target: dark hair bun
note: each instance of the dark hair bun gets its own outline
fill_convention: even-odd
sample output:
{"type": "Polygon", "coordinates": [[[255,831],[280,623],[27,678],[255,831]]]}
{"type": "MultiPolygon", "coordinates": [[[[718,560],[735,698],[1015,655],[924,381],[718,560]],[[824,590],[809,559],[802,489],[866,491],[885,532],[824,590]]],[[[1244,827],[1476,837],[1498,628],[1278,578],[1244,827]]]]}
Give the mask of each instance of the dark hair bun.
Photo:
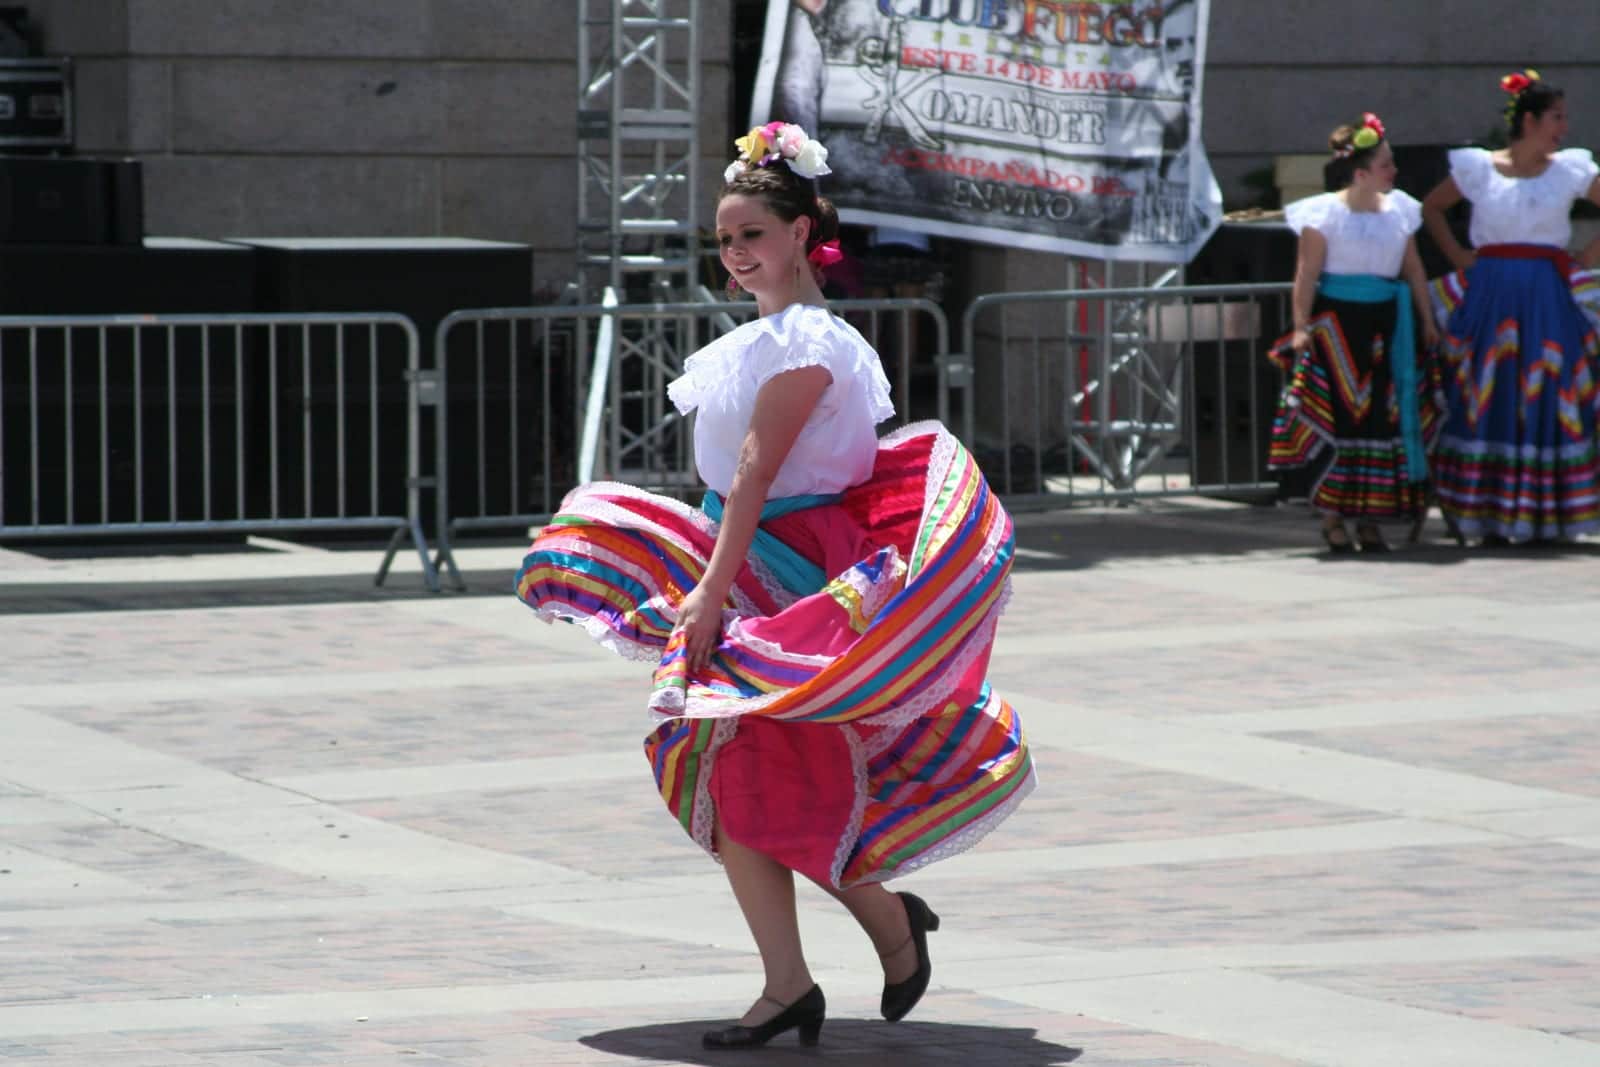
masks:
{"type": "Polygon", "coordinates": [[[1511,141],[1519,140],[1525,133],[1525,121],[1527,117],[1539,118],[1555,104],[1564,99],[1564,91],[1555,85],[1536,79],[1525,88],[1510,97],[1505,113],[1510,130],[1511,141]]]}
{"type": "Polygon", "coordinates": [[[838,236],[839,230],[838,214],[831,201],[825,197],[819,196],[816,199],[816,214],[814,231],[809,243],[817,244],[833,240],[838,236]]]}

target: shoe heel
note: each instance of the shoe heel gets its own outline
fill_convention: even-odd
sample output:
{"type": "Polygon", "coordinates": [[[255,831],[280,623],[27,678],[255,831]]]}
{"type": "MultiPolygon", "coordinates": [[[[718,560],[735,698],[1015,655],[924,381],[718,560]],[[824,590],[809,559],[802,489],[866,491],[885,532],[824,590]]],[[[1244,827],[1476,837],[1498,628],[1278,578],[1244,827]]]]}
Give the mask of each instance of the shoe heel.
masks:
{"type": "Polygon", "coordinates": [[[819,1043],[823,1020],[819,1018],[813,1021],[800,1024],[798,1031],[799,1045],[807,1047],[814,1047],[819,1043]]]}

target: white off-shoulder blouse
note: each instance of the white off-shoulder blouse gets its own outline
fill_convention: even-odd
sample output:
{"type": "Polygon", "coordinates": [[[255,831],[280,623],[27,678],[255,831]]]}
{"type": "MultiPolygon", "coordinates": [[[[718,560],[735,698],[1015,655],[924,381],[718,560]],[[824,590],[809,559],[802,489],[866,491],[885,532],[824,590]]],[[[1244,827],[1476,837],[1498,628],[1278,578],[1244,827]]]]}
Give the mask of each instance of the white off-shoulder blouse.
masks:
{"type": "Polygon", "coordinates": [[[775,314],[743,324],[687,358],[683,375],[668,386],[668,396],[681,413],[698,412],[694,432],[695,457],[698,473],[707,486],[725,497],[730,491],[740,449],[747,432],[759,389],[777,374],[812,366],[826,367],[832,378],[768,490],[768,498],[840,492],[869,478],[877,452],[876,425],[894,415],[887,379],[874,349],[852,326],[822,307],[794,304],[775,314]]]}
{"type": "Polygon", "coordinates": [[[1574,200],[1586,196],[1600,170],[1588,149],[1567,149],[1555,153],[1544,171],[1536,177],[1508,177],[1496,170],[1491,153],[1487,149],[1465,148],[1449,151],[1451,174],[1464,197],[1473,204],[1469,234],[1473,247],[1507,243],[1525,243],[1565,248],[1571,241],[1570,213],[1574,200]]]}
{"type": "Polygon", "coordinates": [[[1378,211],[1352,211],[1337,193],[1324,193],[1291,203],[1285,209],[1285,220],[1297,235],[1308,229],[1315,229],[1327,242],[1327,250],[1323,271],[1337,274],[1369,274],[1392,278],[1399,276],[1407,243],[1422,224],[1420,203],[1404,192],[1393,190],[1383,195],[1378,211]]]}

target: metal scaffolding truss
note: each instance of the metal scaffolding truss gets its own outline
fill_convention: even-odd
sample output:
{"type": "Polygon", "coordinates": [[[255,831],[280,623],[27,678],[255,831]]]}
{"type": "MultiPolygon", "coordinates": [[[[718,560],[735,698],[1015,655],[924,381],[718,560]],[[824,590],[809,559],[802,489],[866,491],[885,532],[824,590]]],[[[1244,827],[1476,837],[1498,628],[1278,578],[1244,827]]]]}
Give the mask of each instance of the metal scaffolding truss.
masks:
{"type": "MultiPolygon", "coordinates": [[[[699,0],[578,0],[578,296],[579,304],[695,299],[698,293],[700,165],[697,126],[700,111],[699,0]]],[[[590,391],[584,429],[588,475],[665,489],[693,482],[686,456],[686,426],[665,399],[665,382],[676,376],[697,341],[694,330],[655,318],[606,317],[591,367],[586,337],[580,343],[590,391]]]]}
{"type": "MultiPolygon", "coordinates": [[[[1139,478],[1165,458],[1169,449],[1183,440],[1184,403],[1183,362],[1161,348],[1174,338],[1163,336],[1161,302],[1140,298],[1094,302],[1096,322],[1088,316],[1068,328],[1069,362],[1078,354],[1084,372],[1068,391],[1066,419],[1070,452],[1093,473],[1118,490],[1135,488],[1139,478]]],[[[1182,281],[1182,268],[1161,268],[1153,279],[1151,264],[1135,263],[1132,286],[1157,290],[1182,281]]],[[[1073,262],[1068,263],[1068,289],[1116,289],[1116,261],[1103,262],[1104,277],[1094,284],[1088,271],[1080,269],[1074,278],[1073,262]]]]}
{"type": "Polygon", "coordinates": [[[578,68],[580,87],[577,118],[579,275],[580,303],[597,302],[606,285],[624,293],[631,277],[647,276],[654,299],[670,294],[687,299],[698,268],[698,197],[700,164],[696,121],[700,110],[699,0],[579,0],[578,68]]]}

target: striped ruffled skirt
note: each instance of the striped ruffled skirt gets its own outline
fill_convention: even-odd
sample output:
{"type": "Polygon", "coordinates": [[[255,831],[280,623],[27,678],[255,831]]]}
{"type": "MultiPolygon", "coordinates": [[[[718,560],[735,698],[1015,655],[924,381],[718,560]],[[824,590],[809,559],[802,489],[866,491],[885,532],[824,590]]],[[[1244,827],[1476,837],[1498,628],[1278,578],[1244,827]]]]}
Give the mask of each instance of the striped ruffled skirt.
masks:
{"type": "Polygon", "coordinates": [[[1594,274],[1580,270],[1557,251],[1544,258],[1504,258],[1490,249],[1479,249],[1480,258],[1470,274],[1454,273],[1431,284],[1436,307],[1447,325],[1442,343],[1444,392],[1448,411],[1434,466],[1440,504],[1453,515],[1465,536],[1499,536],[1515,541],[1568,538],[1600,529],[1600,450],[1596,437],[1600,403],[1600,287],[1594,274]]]}
{"type": "MultiPolygon", "coordinates": [[[[1297,354],[1283,337],[1268,355],[1285,375],[1286,385],[1273,427],[1268,468],[1278,473],[1286,496],[1305,495],[1318,512],[1363,521],[1411,519],[1426,508],[1427,485],[1408,476],[1396,375],[1392,372],[1388,349],[1397,331],[1395,303],[1357,303],[1318,294],[1308,329],[1312,348],[1297,354]]],[[[1438,385],[1432,359],[1418,352],[1416,403],[1424,449],[1436,440],[1441,424],[1435,399],[1438,385]]]]}
{"type": "Polygon", "coordinates": [[[963,446],[937,424],[918,424],[882,440],[872,478],[833,501],[762,521],[762,530],[820,567],[821,588],[792,589],[754,552],[739,573],[725,607],[722,639],[706,669],[690,672],[674,627],[677,606],[704,573],[718,529],[704,511],[630,487],[602,482],[578,488],[535,540],[517,577],[517,595],[543,618],[579,623],[602,645],[626,657],[656,663],[648,706],[656,724],[643,746],[666,808],[695,841],[715,855],[715,829],[824,884],[843,887],[891,878],[968,848],[1010,813],[1036,782],[1020,719],[984,678],[998,619],[1007,596],[1014,541],[1011,521],[963,446]]]}

